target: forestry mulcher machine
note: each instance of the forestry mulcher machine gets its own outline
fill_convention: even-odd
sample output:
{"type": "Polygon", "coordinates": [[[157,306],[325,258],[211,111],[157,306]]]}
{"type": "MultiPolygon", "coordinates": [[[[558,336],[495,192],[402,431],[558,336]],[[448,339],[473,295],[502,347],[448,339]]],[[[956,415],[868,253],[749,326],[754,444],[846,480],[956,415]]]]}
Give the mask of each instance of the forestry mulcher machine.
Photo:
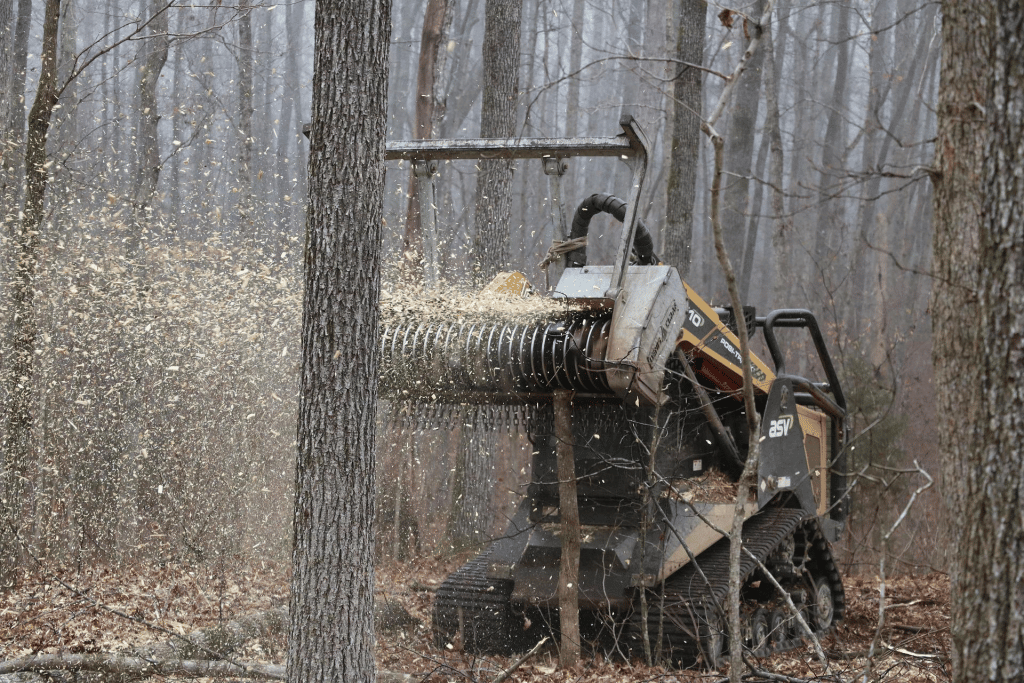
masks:
{"type": "Polygon", "coordinates": [[[608,211],[624,222],[615,262],[612,266],[588,265],[585,246],[569,251],[561,279],[549,295],[567,304],[557,319],[526,323],[492,317],[405,321],[383,326],[382,394],[397,399],[520,406],[533,451],[529,490],[504,535],[447,578],[435,594],[432,630],[440,648],[455,642],[471,653],[506,653],[525,650],[558,626],[559,578],[562,549],[554,396],[571,390],[571,428],[581,532],[578,591],[581,631],[592,641],[638,652],[643,640],[674,664],[714,666],[731,645],[726,635],[729,540],[738,484],[752,438],[759,440],[760,457],[743,527],[742,588],[743,647],[758,655],[795,647],[804,636],[768,570],[818,635],[827,632],[844,614],[844,591],[830,546],[843,532],[846,514],[845,445],[848,438],[845,399],[815,317],[806,310],[776,310],[761,318],[744,311],[751,334],[760,332],[775,369],[751,354],[750,365],[761,433],[749,435],[742,397],[742,369],[734,311],[710,306],[654,255],[650,235],[636,215],[648,155],[645,136],[630,116],[620,121],[624,134],[609,138],[408,141],[389,144],[387,158],[433,163],[440,159],[537,158],[556,161],[573,156],[616,156],[633,170],[628,202],[597,194],[582,203],[574,216],[571,238],[586,236],[592,215],[608,211]],[[776,332],[784,328],[800,328],[809,361],[817,363],[825,382],[787,373],[787,357],[776,332]]]}

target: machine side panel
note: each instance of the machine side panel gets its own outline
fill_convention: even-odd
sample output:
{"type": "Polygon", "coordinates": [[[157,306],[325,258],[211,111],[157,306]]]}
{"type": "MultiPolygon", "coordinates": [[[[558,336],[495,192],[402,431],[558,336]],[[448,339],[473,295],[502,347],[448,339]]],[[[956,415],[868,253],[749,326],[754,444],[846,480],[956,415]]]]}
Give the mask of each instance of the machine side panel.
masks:
{"type": "Polygon", "coordinates": [[[797,407],[791,383],[784,378],[775,380],[767,400],[761,423],[761,447],[758,480],[758,506],[763,507],[778,494],[787,491],[793,492],[804,510],[814,515],[817,510],[810,479],[804,445],[804,434],[797,416],[797,407]]]}
{"type": "MultiPolygon", "coordinates": [[[[678,342],[688,354],[693,353],[711,363],[715,367],[695,367],[697,372],[713,382],[721,391],[740,391],[742,387],[742,369],[739,340],[721,320],[715,310],[696,293],[688,284],[684,284],[689,305],[678,342]]],[[[771,369],[755,355],[751,354],[751,372],[756,392],[767,394],[775,376],[771,369]]]]}

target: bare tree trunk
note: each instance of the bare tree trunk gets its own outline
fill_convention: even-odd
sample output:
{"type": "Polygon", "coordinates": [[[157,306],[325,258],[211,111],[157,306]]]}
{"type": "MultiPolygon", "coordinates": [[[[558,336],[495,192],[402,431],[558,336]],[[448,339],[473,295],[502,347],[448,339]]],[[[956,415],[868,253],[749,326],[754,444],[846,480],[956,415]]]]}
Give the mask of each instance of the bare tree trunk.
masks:
{"type": "MultiPolygon", "coordinates": [[[[484,78],[483,98],[481,112],[481,138],[512,137],[515,133],[517,112],[522,0],[487,0],[483,50],[484,78]]],[[[479,283],[486,283],[498,272],[507,267],[509,258],[509,227],[511,211],[511,193],[513,169],[511,160],[482,160],[478,174],[475,204],[475,234],[473,244],[473,266],[476,270],[474,279],[479,283]]]]}
{"type": "MultiPolygon", "coordinates": [[[[470,59],[465,50],[457,50],[453,56],[453,61],[451,83],[446,100],[446,113],[439,138],[456,136],[463,126],[476,100],[481,95],[483,84],[483,67],[482,60],[470,59]]],[[[467,0],[464,20],[456,40],[473,45],[470,36],[476,21],[477,8],[480,0],[467,0]]]]}
{"type": "MultiPolygon", "coordinates": [[[[955,548],[951,577],[951,623],[954,681],[1007,680],[1002,665],[1014,651],[998,651],[1006,634],[992,633],[986,623],[990,616],[1020,608],[1020,599],[986,606],[988,591],[1003,592],[1005,580],[1020,583],[1020,576],[1006,576],[991,587],[978,583],[1004,553],[1014,552],[1012,547],[991,547],[992,542],[1011,542],[1009,519],[988,520],[982,507],[999,499],[1006,485],[1020,486],[1019,443],[1001,453],[988,451],[988,444],[997,440],[1002,430],[1019,424],[1019,416],[1001,423],[996,415],[986,416],[987,400],[981,382],[1007,359],[995,359],[999,348],[985,348],[983,344],[1005,345],[1009,340],[992,340],[981,334],[977,311],[987,301],[988,291],[980,291],[981,225],[989,225],[983,214],[985,155],[993,139],[985,113],[991,109],[993,120],[1001,120],[1005,113],[993,111],[1007,101],[991,102],[989,87],[997,15],[993,4],[968,5],[948,0],[942,4],[943,47],[935,167],[932,318],[939,443],[943,459],[944,491],[955,528],[950,535],[955,548]],[[1006,466],[1017,467],[1012,479],[1003,479],[1006,466]],[[979,521],[990,526],[972,529],[979,521]],[[978,487],[992,485],[990,493],[978,487]]],[[[999,413],[1016,407],[1015,390],[1002,395],[999,413]]],[[[997,391],[1015,378],[1015,371],[1003,368],[1008,373],[992,388],[997,391]]],[[[987,322],[994,311],[985,306],[983,313],[987,322]]],[[[1007,626],[1006,620],[995,620],[991,626],[1007,626]]],[[[1021,651],[1016,649],[1018,677],[1021,651]]],[[[991,512],[1003,515],[1001,507],[991,512]]]]}
{"type": "MultiPolygon", "coordinates": [[[[569,36],[570,41],[569,56],[569,73],[578,74],[581,66],[584,41],[585,17],[585,0],[573,0],[573,7],[571,21],[572,30],[569,36]]],[[[581,78],[576,75],[567,83],[567,101],[564,123],[565,137],[574,137],[578,134],[580,111],[580,92],[581,78]]],[[[560,235],[557,239],[564,239],[566,235],[560,235]]]]}
{"type": "MultiPolygon", "coordinates": [[[[292,183],[291,178],[297,179],[306,177],[305,166],[301,163],[303,146],[299,144],[301,97],[300,85],[301,73],[298,58],[301,48],[302,34],[301,30],[305,3],[289,3],[286,9],[286,45],[282,108],[277,137],[277,183],[278,201],[283,203],[282,215],[286,225],[290,227],[299,223],[295,207],[301,205],[297,198],[298,188],[292,183]]],[[[288,235],[281,235],[284,240],[288,235]]]]}
{"type": "Polygon", "coordinates": [[[43,40],[36,97],[29,115],[29,128],[25,156],[26,188],[24,214],[21,220],[20,229],[14,237],[17,260],[12,296],[12,309],[15,331],[11,355],[11,368],[5,380],[9,403],[7,428],[3,443],[4,467],[0,488],[0,581],[6,579],[18,564],[22,553],[15,535],[20,526],[24,477],[32,457],[32,435],[34,422],[32,408],[34,359],[37,331],[34,307],[34,292],[40,233],[44,217],[45,197],[49,174],[46,158],[46,145],[53,109],[58,100],[56,92],[57,45],[60,9],[60,0],[47,0],[43,26],[43,40]]]}
{"type": "Polygon", "coordinates": [[[237,59],[238,69],[238,132],[239,138],[238,159],[240,196],[237,211],[239,219],[239,226],[243,234],[251,242],[259,243],[263,236],[260,232],[259,218],[256,214],[254,204],[253,170],[253,71],[254,49],[251,18],[252,11],[248,0],[241,0],[238,19],[239,35],[239,46],[237,59]]]}
{"type": "Polygon", "coordinates": [[[316,12],[309,202],[302,326],[303,352],[298,431],[291,615],[287,676],[292,683],[367,681],[374,679],[373,583],[373,541],[379,309],[388,61],[391,19],[390,2],[373,0],[320,0],[316,12]]]}
{"type": "Polygon", "coordinates": [[[981,440],[971,443],[973,467],[967,468],[968,480],[963,483],[971,498],[969,507],[960,511],[960,577],[974,588],[961,597],[959,640],[960,675],[969,680],[1019,680],[1024,670],[1024,518],[1021,514],[1021,495],[1024,476],[1024,280],[1021,275],[1024,264],[1024,114],[1024,9],[1019,2],[997,1],[999,16],[995,25],[994,86],[987,117],[992,136],[985,167],[984,207],[981,240],[980,294],[982,298],[981,347],[986,362],[981,363],[981,440]]]}
{"type": "Polygon", "coordinates": [[[777,13],[780,30],[773,34],[769,32],[769,27],[765,27],[764,42],[766,70],[765,93],[766,105],[765,134],[769,139],[770,150],[769,171],[769,180],[771,187],[771,206],[774,223],[772,235],[772,248],[774,263],[770,292],[774,295],[773,307],[782,305],[788,298],[789,280],[792,275],[792,245],[794,229],[793,222],[788,215],[784,190],[784,157],[781,133],[778,86],[779,76],[784,59],[784,51],[775,52],[776,40],[781,44],[785,20],[780,9],[777,13]]]}
{"type": "MultiPolygon", "coordinates": [[[[483,50],[484,80],[481,127],[481,138],[510,137],[514,134],[517,110],[522,0],[487,0],[483,50]]],[[[448,527],[449,540],[460,545],[481,534],[490,534],[493,519],[491,492],[496,459],[494,434],[475,434],[464,428],[456,462],[455,485],[448,527]]],[[[479,284],[489,281],[498,272],[507,267],[509,255],[509,226],[511,211],[512,166],[511,160],[482,160],[477,178],[475,202],[475,233],[473,241],[473,278],[479,284]]]]}
{"type": "Polygon", "coordinates": [[[1018,2],[1000,0],[990,5],[968,7],[956,2],[943,2],[943,59],[937,147],[934,254],[936,275],[932,305],[935,337],[934,354],[939,401],[939,426],[956,551],[951,582],[954,681],[1012,681],[1020,678],[1024,662],[1024,524],[1020,514],[1022,476],[1024,472],[1024,395],[1020,390],[1024,376],[1024,290],[1020,275],[1024,262],[1024,185],[1019,172],[1024,160],[1024,97],[1020,85],[1024,76],[1024,12],[1018,2]]]}
{"type": "Polygon", "coordinates": [[[559,493],[559,510],[561,521],[561,555],[558,594],[561,639],[559,655],[560,667],[569,669],[577,665],[580,655],[579,593],[579,574],[581,531],[577,495],[572,426],[572,391],[555,390],[553,399],[559,493]]]}
{"type": "MultiPolygon", "coordinates": [[[[879,3],[871,16],[873,32],[869,47],[868,99],[861,134],[863,139],[860,167],[865,171],[878,167],[884,160],[879,154],[882,109],[892,87],[884,64],[892,31],[878,29],[889,26],[892,21],[888,3],[879,3]]],[[[857,309],[861,302],[861,293],[866,291],[866,287],[874,270],[875,259],[867,247],[867,242],[872,239],[876,213],[883,208],[871,198],[877,195],[881,177],[876,184],[874,178],[868,182],[862,194],[866,200],[858,203],[857,224],[858,233],[852,246],[851,270],[853,281],[852,296],[847,297],[850,309],[844,328],[855,336],[861,331],[862,311],[857,309]]]]}
{"type": "MultiPolygon", "coordinates": [[[[446,60],[448,36],[454,9],[454,0],[428,0],[422,30],[417,78],[416,119],[415,135],[417,139],[428,139],[432,137],[438,109],[443,110],[443,103],[438,88],[446,60]]],[[[423,281],[425,251],[421,209],[415,169],[410,169],[407,215],[403,240],[403,265],[412,281],[423,281]]],[[[431,182],[427,177],[418,182],[431,182]]]]}
{"type": "Polygon", "coordinates": [[[15,21],[14,4],[13,0],[0,0],[0,93],[5,93],[0,99],[0,208],[0,227],[5,226],[8,216],[16,215],[8,198],[8,191],[14,181],[13,173],[9,172],[13,150],[9,145],[10,131],[7,124],[11,119],[13,110],[16,106],[15,101],[10,95],[14,87],[15,21]]]}
{"type": "MultiPolygon", "coordinates": [[[[742,269],[742,257],[746,236],[747,221],[750,211],[750,178],[754,160],[754,139],[761,99],[760,95],[764,52],[759,50],[751,58],[747,68],[736,85],[734,99],[730,106],[728,129],[725,135],[725,171],[727,175],[722,188],[722,227],[726,250],[742,269]]],[[[763,16],[765,0],[757,0],[752,10],[752,16],[763,16]]],[[[742,32],[750,29],[737,22],[732,31],[742,32]]],[[[747,278],[741,269],[738,273],[740,283],[747,278]]]]}
{"type": "MultiPolygon", "coordinates": [[[[5,214],[9,212],[16,216],[20,203],[23,174],[23,152],[22,148],[25,138],[24,128],[26,122],[24,100],[27,65],[28,43],[32,4],[31,0],[19,0],[16,24],[8,23],[3,26],[13,26],[12,41],[10,49],[10,67],[8,89],[1,92],[9,93],[6,98],[9,109],[0,121],[4,136],[0,141],[6,148],[2,154],[4,170],[0,172],[0,198],[5,214]]],[[[13,9],[13,0],[8,1],[13,9]]],[[[11,222],[8,229],[13,229],[11,222]]]]}
{"type": "MultiPolygon", "coordinates": [[[[898,82],[890,85],[889,91],[894,93],[888,128],[890,134],[884,136],[876,147],[876,157],[870,165],[865,164],[864,169],[873,174],[863,189],[865,201],[861,202],[862,214],[858,223],[858,242],[855,247],[853,265],[859,269],[853,272],[854,290],[850,299],[865,302],[883,292],[884,272],[888,270],[888,264],[872,267],[877,260],[867,247],[868,241],[885,240],[887,236],[874,236],[875,219],[881,212],[880,202],[874,201],[882,189],[882,173],[889,158],[894,136],[915,135],[916,117],[907,115],[907,105],[913,101],[915,107],[921,105],[917,97],[912,97],[917,91],[918,75],[924,68],[932,41],[922,39],[909,57],[909,64],[901,70],[905,77],[898,82]]],[[[862,320],[879,320],[887,311],[876,303],[875,307],[862,309],[858,318],[862,320]]],[[[934,20],[937,8],[933,6],[922,11],[922,36],[934,20]]],[[[871,336],[876,340],[873,356],[876,362],[882,354],[877,345],[884,342],[877,329],[871,336]]],[[[897,226],[902,223],[889,215],[888,226],[897,226]]],[[[905,167],[896,159],[893,163],[897,168],[905,167]]]]}
{"type": "Polygon", "coordinates": [[[847,39],[850,9],[848,4],[840,3],[832,7],[833,17],[830,45],[837,51],[834,83],[831,89],[831,98],[824,140],[818,191],[818,207],[815,239],[814,260],[817,268],[823,271],[830,269],[832,260],[836,253],[836,246],[841,240],[840,231],[844,229],[841,202],[832,196],[837,192],[842,181],[846,144],[845,138],[846,126],[844,114],[847,110],[847,80],[849,72],[849,61],[850,43],[847,39]]]}
{"type": "MultiPolygon", "coordinates": [[[[741,301],[753,303],[750,298],[750,286],[755,265],[755,255],[759,241],[760,227],[762,221],[761,208],[763,201],[764,183],[759,180],[764,177],[764,173],[771,142],[771,136],[764,132],[761,137],[757,158],[753,170],[755,181],[748,207],[749,209],[740,272],[740,280],[738,284],[741,301]]],[[[763,291],[759,286],[758,291],[763,291]]],[[[768,37],[765,30],[765,37],[768,37]]]]}
{"type": "MultiPolygon", "coordinates": [[[[667,188],[667,200],[664,246],[662,257],[666,263],[676,267],[681,277],[685,279],[689,276],[693,235],[694,208],[699,147],[702,97],[702,74],[698,69],[678,63],[672,87],[672,95],[674,100],[671,154],[667,188]]],[[[707,7],[705,0],[679,0],[679,20],[676,51],[676,60],[700,67],[703,62],[707,7]]]]}
{"type": "MultiPolygon", "coordinates": [[[[182,43],[177,43],[175,47],[172,61],[173,73],[171,95],[171,101],[177,103],[183,102],[187,92],[184,77],[185,67],[182,43]]],[[[170,171],[170,178],[164,183],[170,186],[170,197],[169,204],[172,210],[180,210],[182,201],[181,184],[181,156],[179,148],[171,158],[170,171]]],[[[172,120],[172,144],[180,143],[185,144],[183,138],[185,134],[185,116],[183,111],[176,109],[171,112],[172,120]]],[[[182,13],[177,13],[175,30],[180,33],[183,25],[182,13]]]]}
{"type": "Polygon", "coordinates": [[[446,531],[447,540],[451,546],[457,549],[478,544],[489,539],[494,519],[492,494],[497,460],[495,434],[484,430],[473,417],[473,409],[469,408],[469,424],[460,431],[452,484],[452,496],[446,531]]]}
{"type": "MultiPolygon", "coordinates": [[[[136,140],[139,162],[133,205],[135,213],[135,224],[130,252],[136,252],[140,244],[142,226],[148,224],[148,216],[157,188],[161,165],[157,133],[159,120],[157,88],[163,68],[167,61],[169,46],[168,30],[169,26],[167,9],[164,0],[150,0],[150,12],[149,37],[143,44],[145,53],[139,85],[140,107],[136,140]]],[[[133,258],[137,253],[130,253],[133,258]]]]}

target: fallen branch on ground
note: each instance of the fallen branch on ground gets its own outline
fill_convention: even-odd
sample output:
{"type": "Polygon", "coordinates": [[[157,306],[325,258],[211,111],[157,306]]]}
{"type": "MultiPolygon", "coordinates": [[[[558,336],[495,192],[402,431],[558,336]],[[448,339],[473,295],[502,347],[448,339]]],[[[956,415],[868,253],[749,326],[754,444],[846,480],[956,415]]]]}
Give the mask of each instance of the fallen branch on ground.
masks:
{"type": "MultiPolygon", "coordinates": [[[[82,683],[101,680],[105,683],[124,683],[155,675],[221,678],[226,677],[271,680],[284,680],[285,666],[212,659],[190,659],[198,655],[223,656],[237,650],[248,640],[285,634],[289,625],[287,608],[277,608],[242,617],[162,642],[138,646],[125,653],[55,654],[32,655],[0,662],[0,683],[46,683],[52,680],[67,680],[82,683]]],[[[376,683],[409,683],[419,679],[412,675],[382,671],[377,674],[376,683]]]]}
{"type": "Polygon", "coordinates": [[[501,683],[507,679],[512,673],[539,651],[549,638],[544,637],[528,652],[493,679],[492,683],[501,683]]]}
{"type": "MultiPolygon", "coordinates": [[[[169,660],[159,661],[109,653],[77,654],[53,654],[31,655],[11,660],[0,662],[0,683],[34,683],[50,680],[51,672],[86,672],[102,674],[105,682],[111,675],[129,679],[138,679],[153,676],[176,676],[222,678],[245,678],[267,680],[285,680],[285,667],[281,665],[248,663],[241,666],[232,662],[209,660],[169,660]],[[46,675],[32,676],[33,673],[46,675]]],[[[419,679],[413,675],[381,671],[377,674],[376,683],[411,683],[419,679]]],[[[526,659],[525,658],[509,669],[509,673],[526,659]]]]}
{"type": "Polygon", "coordinates": [[[159,643],[139,646],[131,649],[127,654],[152,660],[192,659],[199,655],[209,659],[209,655],[217,655],[213,659],[218,659],[238,649],[250,639],[264,638],[285,633],[288,627],[288,610],[284,608],[277,608],[242,617],[220,624],[195,631],[185,636],[178,637],[159,643]]]}
{"type": "Polygon", "coordinates": [[[71,671],[96,672],[138,678],[160,675],[173,675],[197,677],[227,677],[284,680],[285,667],[276,665],[247,664],[243,667],[230,662],[209,660],[149,660],[138,657],[105,653],[83,654],[67,654],[30,655],[0,663],[0,675],[24,672],[71,671]]]}

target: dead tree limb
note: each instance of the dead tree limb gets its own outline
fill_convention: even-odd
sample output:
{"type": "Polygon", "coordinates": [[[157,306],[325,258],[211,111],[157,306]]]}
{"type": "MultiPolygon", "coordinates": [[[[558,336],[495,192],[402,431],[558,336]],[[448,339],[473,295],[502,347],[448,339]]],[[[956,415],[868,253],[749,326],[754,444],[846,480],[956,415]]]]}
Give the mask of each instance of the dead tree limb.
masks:
{"type": "MultiPolygon", "coordinates": [[[[243,666],[230,662],[211,660],[149,660],[138,657],[106,653],[78,654],[53,654],[31,655],[0,663],[0,683],[44,683],[52,680],[85,681],[136,680],[154,676],[184,676],[196,678],[243,678],[259,680],[285,680],[285,667],[281,665],[248,663],[243,666]],[[91,676],[79,677],[75,673],[98,674],[95,678],[91,676]]],[[[378,672],[374,683],[410,683],[419,680],[418,676],[388,672],[378,672]]],[[[528,654],[516,666],[528,659],[528,654]]]]}
{"type": "MultiPolygon", "coordinates": [[[[218,678],[226,677],[271,680],[284,680],[284,666],[212,659],[190,659],[196,656],[223,656],[237,650],[249,640],[285,634],[289,622],[286,608],[277,608],[242,617],[225,623],[197,630],[185,636],[178,636],[167,641],[135,647],[125,653],[63,654],[33,655],[0,662],[0,683],[95,683],[124,683],[158,675],[173,675],[218,678]]],[[[410,683],[420,678],[407,674],[379,671],[375,683],[410,683]]]]}
{"type": "Polygon", "coordinates": [[[129,655],[155,660],[191,659],[199,655],[207,658],[212,653],[218,653],[222,656],[236,650],[249,640],[257,638],[264,638],[284,633],[289,625],[287,608],[277,608],[242,617],[225,623],[197,630],[185,636],[168,640],[160,643],[138,646],[129,651],[129,655]]]}
{"type": "Polygon", "coordinates": [[[28,672],[71,671],[95,672],[130,678],[142,678],[159,675],[166,676],[171,675],[197,677],[227,677],[284,680],[284,667],[277,665],[247,664],[243,667],[230,662],[210,660],[149,660],[139,657],[106,653],[78,654],[66,654],[30,655],[0,663],[0,675],[28,672]]]}

